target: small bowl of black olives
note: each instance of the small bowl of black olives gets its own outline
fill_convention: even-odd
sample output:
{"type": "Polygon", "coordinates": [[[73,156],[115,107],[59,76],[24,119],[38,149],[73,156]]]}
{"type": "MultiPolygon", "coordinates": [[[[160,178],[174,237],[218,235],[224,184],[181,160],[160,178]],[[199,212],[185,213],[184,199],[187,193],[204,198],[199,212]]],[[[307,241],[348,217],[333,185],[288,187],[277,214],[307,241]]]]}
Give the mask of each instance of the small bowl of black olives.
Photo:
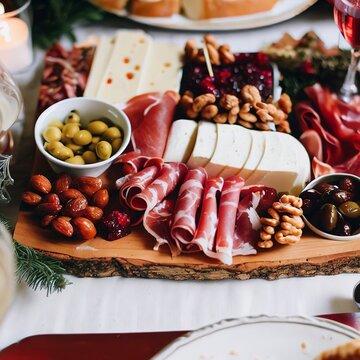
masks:
{"type": "Polygon", "coordinates": [[[303,201],[303,217],[306,224],[313,232],[325,238],[333,240],[351,240],[360,239],[360,177],[351,174],[340,173],[336,174],[328,174],[319,177],[310,182],[304,189],[300,195],[303,201]]]}

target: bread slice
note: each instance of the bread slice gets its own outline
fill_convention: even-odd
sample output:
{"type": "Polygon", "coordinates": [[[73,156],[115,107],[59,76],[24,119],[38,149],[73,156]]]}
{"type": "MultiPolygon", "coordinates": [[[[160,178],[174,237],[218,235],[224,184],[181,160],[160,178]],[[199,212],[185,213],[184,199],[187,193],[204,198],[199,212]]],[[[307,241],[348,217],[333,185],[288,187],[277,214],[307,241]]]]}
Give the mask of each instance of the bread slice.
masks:
{"type": "Polygon", "coordinates": [[[182,0],[183,11],[187,17],[198,20],[203,19],[217,18],[246,15],[267,11],[272,9],[278,0],[208,0],[182,0]]]}
{"type": "Polygon", "coordinates": [[[169,17],[179,12],[180,8],[180,0],[132,0],[130,4],[130,13],[133,15],[148,17],[169,17]]]}

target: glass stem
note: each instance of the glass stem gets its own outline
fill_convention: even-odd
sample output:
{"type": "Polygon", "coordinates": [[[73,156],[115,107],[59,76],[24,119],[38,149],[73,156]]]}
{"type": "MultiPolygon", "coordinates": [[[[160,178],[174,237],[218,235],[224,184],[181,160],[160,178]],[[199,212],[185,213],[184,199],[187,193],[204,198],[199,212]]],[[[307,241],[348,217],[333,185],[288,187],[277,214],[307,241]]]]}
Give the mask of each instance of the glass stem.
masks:
{"type": "Polygon", "coordinates": [[[353,95],[357,94],[357,87],[355,83],[356,75],[358,66],[360,59],[360,51],[356,49],[351,49],[351,59],[348,70],[346,75],[345,80],[340,91],[340,97],[341,97],[343,101],[348,102],[350,101],[353,95]]]}

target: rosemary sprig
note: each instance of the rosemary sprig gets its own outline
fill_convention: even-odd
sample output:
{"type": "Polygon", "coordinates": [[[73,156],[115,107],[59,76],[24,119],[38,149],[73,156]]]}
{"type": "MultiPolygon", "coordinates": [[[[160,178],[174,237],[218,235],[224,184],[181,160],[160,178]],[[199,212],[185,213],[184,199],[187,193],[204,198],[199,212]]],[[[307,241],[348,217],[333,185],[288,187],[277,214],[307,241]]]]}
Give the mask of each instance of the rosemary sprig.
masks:
{"type": "MultiPolygon", "coordinates": [[[[62,291],[67,285],[72,284],[64,276],[66,273],[65,269],[62,267],[59,261],[43,254],[31,248],[14,241],[14,250],[17,261],[17,266],[16,273],[19,281],[24,281],[29,286],[35,290],[40,289],[46,289],[47,296],[52,293],[62,291]]],[[[0,215],[0,222],[10,231],[12,230],[10,223],[6,218],[0,215]]]]}

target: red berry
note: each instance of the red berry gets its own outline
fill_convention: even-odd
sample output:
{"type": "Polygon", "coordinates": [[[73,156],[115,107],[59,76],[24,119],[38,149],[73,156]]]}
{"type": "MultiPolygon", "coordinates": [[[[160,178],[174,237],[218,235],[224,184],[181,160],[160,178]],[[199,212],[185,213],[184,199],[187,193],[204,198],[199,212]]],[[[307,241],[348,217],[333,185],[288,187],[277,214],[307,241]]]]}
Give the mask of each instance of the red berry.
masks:
{"type": "Polygon", "coordinates": [[[105,239],[110,240],[115,240],[130,234],[131,230],[131,222],[130,218],[126,213],[122,213],[118,211],[113,211],[104,218],[103,218],[99,226],[100,228],[100,232],[105,239]]]}

